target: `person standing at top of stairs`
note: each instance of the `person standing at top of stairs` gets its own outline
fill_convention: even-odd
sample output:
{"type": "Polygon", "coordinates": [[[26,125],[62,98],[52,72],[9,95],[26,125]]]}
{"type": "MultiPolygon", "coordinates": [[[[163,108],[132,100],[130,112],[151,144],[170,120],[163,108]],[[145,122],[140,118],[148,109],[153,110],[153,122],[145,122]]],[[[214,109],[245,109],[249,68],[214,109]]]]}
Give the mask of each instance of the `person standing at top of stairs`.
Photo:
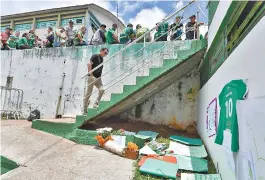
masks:
{"type": "Polygon", "coordinates": [[[102,48],[99,54],[95,54],[91,57],[89,62],[88,63],[88,82],[87,91],[84,98],[83,105],[83,114],[87,114],[87,110],[90,103],[90,100],[89,100],[93,91],[93,87],[95,86],[97,87],[99,91],[97,99],[93,106],[93,108],[98,108],[99,101],[100,101],[104,93],[103,85],[102,83],[101,76],[103,68],[103,65],[97,69],[93,72],[89,72],[94,69],[99,65],[103,63],[103,59],[107,54],[108,56],[108,49],[106,48],[102,48]]]}

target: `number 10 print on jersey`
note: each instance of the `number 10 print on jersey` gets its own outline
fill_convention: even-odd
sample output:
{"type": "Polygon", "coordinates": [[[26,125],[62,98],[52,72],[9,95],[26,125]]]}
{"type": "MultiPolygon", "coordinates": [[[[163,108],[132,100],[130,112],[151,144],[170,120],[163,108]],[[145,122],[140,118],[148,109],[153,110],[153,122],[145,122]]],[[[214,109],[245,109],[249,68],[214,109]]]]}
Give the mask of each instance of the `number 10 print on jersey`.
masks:
{"type": "Polygon", "coordinates": [[[232,81],[225,85],[220,94],[219,95],[219,101],[220,111],[218,127],[217,134],[215,141],[215,143],[219,144],[223,144],[223,131],[226,129],[230,129],[232,136],[231,145],[231,149],[233,152],[237,152],[239,148],[238,141],[238,127],[236,109],[236,101],[239,100],[243,100],[247,92],[247,87],[243,80],[232,80],[232,81]]]}

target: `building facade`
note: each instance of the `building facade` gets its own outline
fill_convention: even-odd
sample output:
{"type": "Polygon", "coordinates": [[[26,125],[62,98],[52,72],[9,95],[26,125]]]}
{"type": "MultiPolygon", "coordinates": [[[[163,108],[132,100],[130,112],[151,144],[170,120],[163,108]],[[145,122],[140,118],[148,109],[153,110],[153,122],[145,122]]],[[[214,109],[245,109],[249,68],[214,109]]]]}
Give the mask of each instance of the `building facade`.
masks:
{"type": "Polygon", "coordinates": [[[17,14],[7,15],[1,17],[1,31],[4,31],[6,27],[11,27],[15,31],[19,31],[22,33],[27,32],[32,29],[35,30],[35,34],[37,34],[40,38],[44,36],[49,26],[55,28],[62,26],[64,27],[68,26],[69,19],[73,21],[76,28],[79,29],[84,24],[87,28],[86,40],[90,40],[93,34],[93,29],[98,29],[101,24],[105,24],[108,28],[112,27],[112,24],[115,23],[118,25],[118,31],[116,32],[121,32],[124,27],[123,23],[115,16],[111,13],[105,9],[101,7],[94,4],[88,4],[86,5],[82,5],[57,8],[38,11],[29,12],[17,14]]]}
{"type": "MultiPolygon", "coordinates": [[[[224,143],[221,145],[215,143],[215,135],[209,137],[207,132],[208,122],[208,108],[212,102],[217,101],[215,120],[217,129],[218,129],[220,116],[219,95],[226,84],[233,80],[241,79],[245,81],[248,89],[248,93],[245,102],[255,99],[260,99],[265,96],[265,83],[264,79],[265,75],[265,33],[265,1],[230,1],[209,1],[209,20],[208,43],[207,51],[204,59],[200,67],[200,84],[201,88],[198,94],[197,115],[197,129],[207,148],[219,172],[224,180],[232,180],[236,179],[240,180],[251,179],[265,179],[264,164],[264,141],[265,135],[264,130],[264,126],[255,124],[256,118],[249,119],[250,127],[255,127],[248,133],[240,126],[238,126],[239,148],[238,152],[232,152],[231,148],[225,149],[224,143]],[[257,147],[251,145],[255,142],[257,147]],[[255,137],[255,133],[260,135],[255,137]],[[245,138],[241,138],[243,133],[245,138]],[[247,144],[247,148],[242,148],[247,144]],[[261,142],[259,139],[263,139],[261,142]]],[[[242,119],[237,118],[238,125],[242,123],[242,119]]],[[[238,100],[235,107],[238,113],[237,105],[239,101],[238,100]]],[[[230,128],[225,130],[231,134],[230,128]]],[[[229,135],[223,138],[229,140],[229,135]]],[[[264,113],[264,108],[259,111],[264,113]]]]}

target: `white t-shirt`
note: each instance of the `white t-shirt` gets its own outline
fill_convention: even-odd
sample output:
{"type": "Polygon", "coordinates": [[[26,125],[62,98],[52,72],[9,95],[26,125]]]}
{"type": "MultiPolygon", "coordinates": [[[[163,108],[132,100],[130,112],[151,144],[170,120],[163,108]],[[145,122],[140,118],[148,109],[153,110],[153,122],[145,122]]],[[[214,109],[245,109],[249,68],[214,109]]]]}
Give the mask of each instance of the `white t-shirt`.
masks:
{"type": "Polygon", "coordinates": [[[75,27],[71,28],[69,25],[66,29],[66,31],[68,34],[68,39],[74,39],[75,37],[75,35],[77,31],[75,27]]]}

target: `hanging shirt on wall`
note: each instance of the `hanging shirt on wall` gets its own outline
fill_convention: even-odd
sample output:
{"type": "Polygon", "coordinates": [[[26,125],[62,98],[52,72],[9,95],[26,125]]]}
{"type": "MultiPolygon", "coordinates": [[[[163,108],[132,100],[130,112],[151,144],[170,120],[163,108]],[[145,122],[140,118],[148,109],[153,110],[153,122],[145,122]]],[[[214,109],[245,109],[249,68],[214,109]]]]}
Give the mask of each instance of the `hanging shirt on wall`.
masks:
{"type": "Polygon", "coordinates": [[[247,87],[243,80],[232,80],[232,81],[225,85],[224,87],[219,95],[220,116],[219,121],[218,129],[215,141],[216,144],[223,144],[224,135],[223,134],[225,129],[229,129],[231,130],[232,138],[231,149],[233,152],[237,152],[239,148],[238,139],[238,127],[236,109],[236,101],[244,99],[245,96],[247,92],[247,87]]]}

